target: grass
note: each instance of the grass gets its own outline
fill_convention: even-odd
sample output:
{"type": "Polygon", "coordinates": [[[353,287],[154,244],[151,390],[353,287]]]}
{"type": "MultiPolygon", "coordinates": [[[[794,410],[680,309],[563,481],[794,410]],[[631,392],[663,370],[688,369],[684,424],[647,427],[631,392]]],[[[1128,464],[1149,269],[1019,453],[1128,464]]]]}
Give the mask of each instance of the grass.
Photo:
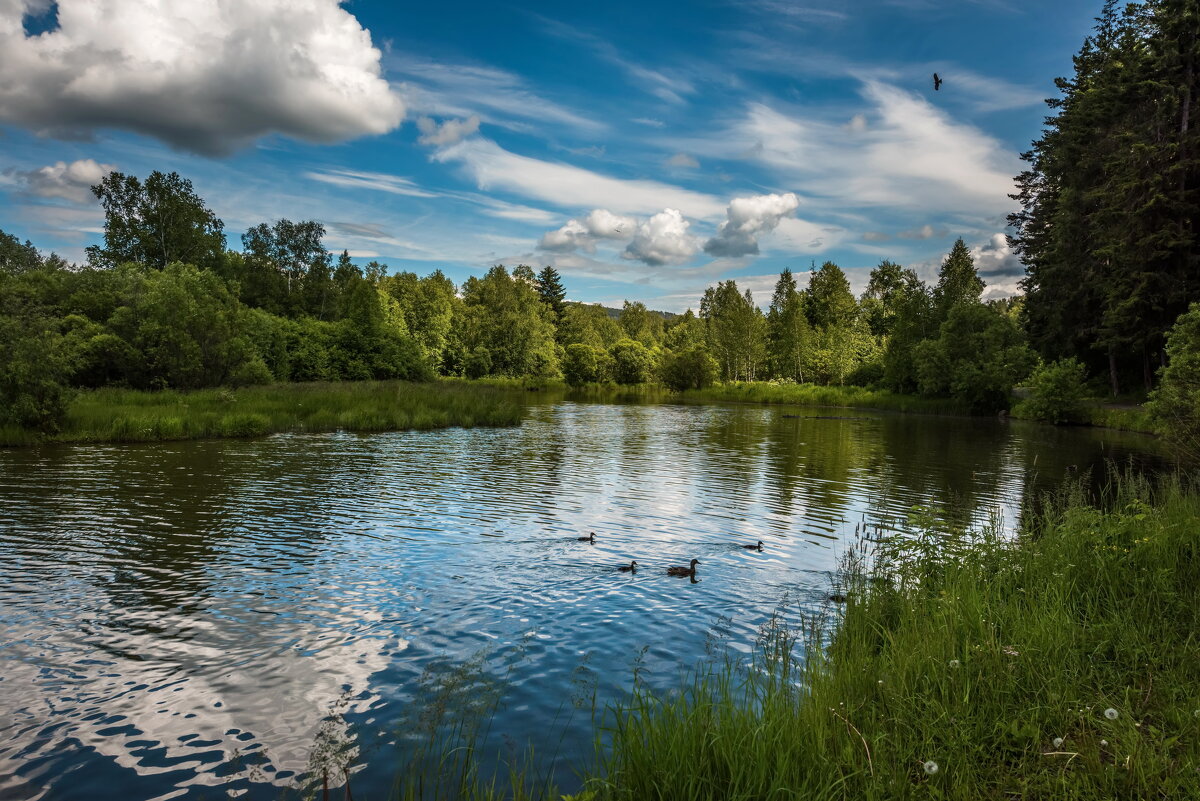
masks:
{"type": "Polygon", "coordinates": [[[821,386],[810,384],[759,382],[729,382],[706,389],[685,391],[678,396],[688,401],[709,402],[732,402],[868,408],[914,413],[957,415],[969,415],[969,409],[963,404],[951,399],[925,398],[854,386],[821,386]]]}
{"type": "Polygon", "coordinates": [[[1018,540],[949,531],[924,514],[908,534],[879,543],[876,562],[868,570],[860,551],[844,572],[848,602],[830,638],[818,620],[799,631],[769,625],[753,662],[698,672],[677,694],[659,695],[641,687],[617,711],[586,792],[594,799],[1001,799],[1181,799],[1200,795],[1200,493],[1177,482],[1157,487],[1126,477],[1115,492],[1113,512],[1101,512],[1073,498],[1028,526],[1018,540]]]}
{"type": "Polygon", "coordinates": [[[394,382],[338,382],[330,383],[280,384],[231,390],[223,388],[187,392],[108,389],[80,392],[71,403],[62,430],[50,436],[15,428],[0,429],[0,445],[18,446],[51,442],[136,442],[229,437],[251,437],[280,432],[297,432],[423,430],[457,426],[502,426],[519,424],[523,416],[522,406],[505,389],[454,382],[420,383],[394,382]]]}

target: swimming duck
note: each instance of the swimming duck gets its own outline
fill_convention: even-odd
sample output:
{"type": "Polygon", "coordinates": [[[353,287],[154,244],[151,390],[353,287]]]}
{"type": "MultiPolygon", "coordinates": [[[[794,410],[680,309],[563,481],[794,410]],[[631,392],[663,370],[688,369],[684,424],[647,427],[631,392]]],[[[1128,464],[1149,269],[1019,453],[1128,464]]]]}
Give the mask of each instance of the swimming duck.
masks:
{"type": "Polygon", "coordinates": [[[827,596],[828,601],[841,604],[846,603],[848,599],[846,595],[841,593],[834,593],[827,596]]]}
{"type": "Polygon", "coordinates": [[[630,565],[622,565],[617,568],[621,572],[629,572],[631,573],[636,572],[637,566],[637,561],[631,561],[630,565]]]}
{"type": "Polygon", "coordinates": [[[696,565],[700,563],[698,559],[692,559],[689,567],[675,566],[671,566],[667,568],[667,574],[674,576],[688,576],[695,577],[696,565]]]}
{"type": "Polygon", "coordinates": [[[585,542],[595,543],[595,535],[593,531],[586,537],[581,537],[577,538],[580,542],[587,541],[585,542]]]}
{"type": "Polygon", "coordinates": [[[764,547],[764,542],[760,540],[755,544],[745,544],[741,546],[744,549],[751,550],[755,550],[762,551],[764,547]]]}

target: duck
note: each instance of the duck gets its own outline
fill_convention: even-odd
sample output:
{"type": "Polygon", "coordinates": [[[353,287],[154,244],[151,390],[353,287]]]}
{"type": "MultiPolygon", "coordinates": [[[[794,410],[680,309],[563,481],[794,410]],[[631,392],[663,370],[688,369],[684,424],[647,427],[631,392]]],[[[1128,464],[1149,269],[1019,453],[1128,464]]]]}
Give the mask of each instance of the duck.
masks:
{"type": "Polygon", "coordinates": [[[591,532],[588,537],[577,537],[578,541],[594,543],[595,541],[595,533],[591,532]]]}
{"type": "Polygon", "coordinates": [[[696,567],[699,563],[699,559],[692,559],[689,567],[675,566],[671,566],[667,568],[667,574],[674,576],[688,576],[695,577],[696,567]]]}
{"type": "Polygon", "coordinates": [[[847,595],[840,593],[833,593],[827,596],[827,600],[834,603],[842,604],[846,603],[848,599],[847,595]]]}
{"type": "Polygon", "coordinates": [[[751,550],[755,550],[762,551],[764,547],[764,542],[760,540],[755,544],[744,544],[740,546],[744,549],[751,550]]]}
{"type": "Polygon", "coordinates": [[[632,573],[636,572],[637,568],[637,561],[631,561],[630,565],[622,565],[617,568],[621,572],[627,572],[632,573]]]}

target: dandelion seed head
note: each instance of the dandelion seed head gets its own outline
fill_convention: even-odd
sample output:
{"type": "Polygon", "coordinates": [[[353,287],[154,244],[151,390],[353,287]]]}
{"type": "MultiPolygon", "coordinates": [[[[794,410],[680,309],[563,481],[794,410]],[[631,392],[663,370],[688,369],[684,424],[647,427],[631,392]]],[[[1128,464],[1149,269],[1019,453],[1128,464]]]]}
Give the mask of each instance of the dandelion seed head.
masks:
{"type": "Polygon", "coordinates": [[[923,768],[926,774],[931,775],[938,773],[939,768],[938,764],[934,760],[929,760],[924,763],[923,768]]]}
{"type": "Polygon", "coordinates": [[[1054,748],[1058,748],[1062,746],[1065,740],[1061,737],[1057,737],[1052,740],[1054,748]]]}
{"type": "Polygon", "coordinates": [[[951,659],[949,662],[949,666],[952,668],[958,668],[961,664],[958,659],[951,659]]]}
{"type": "Polygon", "coordinates": [[[1119,716],[1119,712],[1115,709],[1110,707],[1105,710],[1103,714],[1107,719],[1112,720],[1116,720],[1119,716]]]}

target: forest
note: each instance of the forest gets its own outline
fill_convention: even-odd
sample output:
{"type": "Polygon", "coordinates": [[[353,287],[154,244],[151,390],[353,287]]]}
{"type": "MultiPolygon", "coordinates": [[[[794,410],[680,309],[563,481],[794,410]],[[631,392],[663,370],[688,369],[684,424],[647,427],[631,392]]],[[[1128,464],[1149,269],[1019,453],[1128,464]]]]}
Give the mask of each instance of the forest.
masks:
{"type": "Polygon", "coordinates": [[[223,224],[184,176],[153,172],[146,179],[112,171],[93,190],[105,214],[103,245],[88,248],[86,264],[74,265],[0,231],[0,418],[0,423],[54,431],[74,390],[114,386],[148,390],[375,379],[429,380],[437,376],[560,378],[570,385],[660,383],[673,390],[700,389],[717,382],[764,381],[863,386],[954,400],[981,414],[1008,409],[1012,387],[1026,381],[1040,389],[1030,416],[1066,423],[1079,396],[1105,391],[1141,400],[1151,390],[1160,419],[1195,428],[1200,312],[1187,310],[1200,296],[1195,270],[1198,156],[1189,114],[1194,86],[1195,24],[1171,2],[1120,7],[1109,1],[1074,61],[1075,75],[1060,80],[1043,135],[1023,157],[1029,168],[1018,177],[1010,239],[1028,268],[1020,297],[988,302],[965,240],[955,241],[932,284],[892,260],[879,262],[858,298],[840,266],[828,261],[806,275],[782,271],[766,309],[732,279],[711,286],[684,315],[666,315],[629,300],[614,320],[603,307],[568,301],[563,278],[555,269],[497,265],[457,286],[439,270],[422,277],[373,261],[362,267],[325,249],[322,223],[281,219],[256,225],[240,235],[240,249],[231,246],[223,224]]]}

